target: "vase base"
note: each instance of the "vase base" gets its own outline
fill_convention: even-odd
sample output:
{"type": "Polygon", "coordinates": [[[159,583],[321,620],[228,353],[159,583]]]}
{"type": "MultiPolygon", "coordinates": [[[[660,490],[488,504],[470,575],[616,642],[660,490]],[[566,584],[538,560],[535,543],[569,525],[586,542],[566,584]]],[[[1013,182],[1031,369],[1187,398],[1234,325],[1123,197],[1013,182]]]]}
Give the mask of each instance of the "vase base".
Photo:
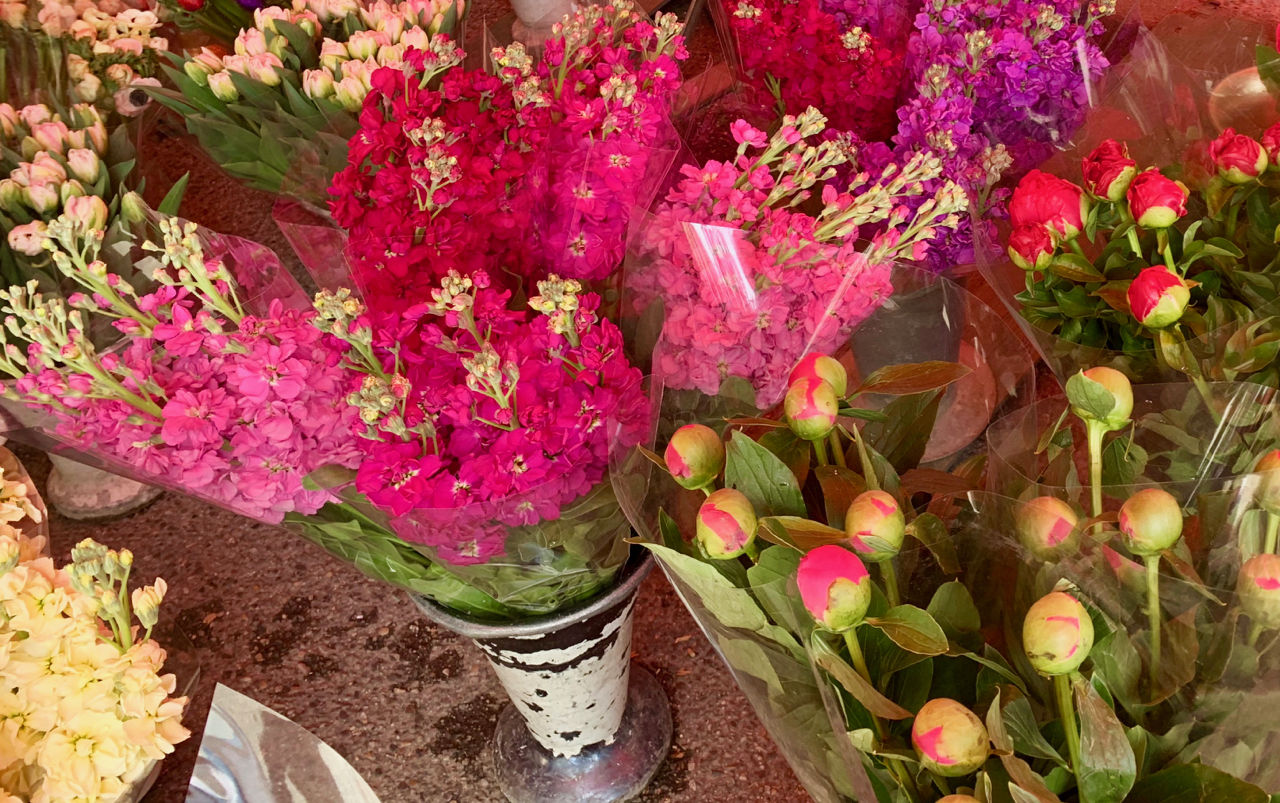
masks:
{"type": "Polygon", "coordinates": [[[648,671],[633,665],[630,670],[627,708],[613,743],[591,745],[574,757],[557,757],[535,740],[515,706],[509,704],[500,715],[494,739],[494,759],[500,788],[511,803],[619,803],[635,798],[654,777],[669,751],[673,727],[669,705],[662,687],[648,671]]]}
{"type": "Polygon", "coordinates": [[[64,518],[80,521],[92,521],[116,518],[132,513],[156,500],[163,493],[161,489],[129,480],[106,472],[95,472],[87,477],[88,472],[81,469],[75,478],[65,477],[56,465],[49,475],[47,486],[49,502],[64,518]]]}

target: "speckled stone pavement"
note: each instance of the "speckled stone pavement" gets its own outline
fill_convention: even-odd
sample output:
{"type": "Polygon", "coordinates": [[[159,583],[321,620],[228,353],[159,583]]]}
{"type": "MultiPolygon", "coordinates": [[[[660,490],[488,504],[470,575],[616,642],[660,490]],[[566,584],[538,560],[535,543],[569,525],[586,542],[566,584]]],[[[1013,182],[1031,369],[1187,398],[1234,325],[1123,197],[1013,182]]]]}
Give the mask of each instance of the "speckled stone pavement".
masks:
{"type": "MultiPolygon", "coordinates": [[[[223,683],[277,710],[326,741],[353,764],[385,803],[500,803],[503,799],[493,779],[490,737],[505,698],[484,658],[469,642],[429,623],[402,594],[366,578],[296,537],[170,493],[141,512],[109,524],[87,525],[52,516],[53,549],[65,561],[72,545],[85,536],[134,551],[139,582],[161,574],[170,584],[164,610],[187,633],[202,670],[186,720],[196,735],[170,758],[147,803],[182,803],[215,682],[223,683]]],[[[639,600],[633,651],[636,662],[653,672],[670,696],[676,735],[670,756],[641,800],[645,803],[731,802],[736,803],[787,803],[808,799],[717,657],[659,571],[644,583],[639,600]]],[[[240,235],[290,253],[271,218],[269,197],[247,191],[173,142],[161,142],[143,151],[148,167],[173,177],[193,171],[185,214],[221,231],[240,235]]],[[[1142,13],[1149,26],[1175,11],[1280,21],[1280,0],[1147,0],[1142,13]]],[[[694,64],[716,48],[709,20],[693,42],[694,64]]],[[[18,449],[41,488],[49,467],[41,454],[18,449]]],[[[495,19],[505,12],[505,0],[480,0],[472,20],[495,19]]]]}

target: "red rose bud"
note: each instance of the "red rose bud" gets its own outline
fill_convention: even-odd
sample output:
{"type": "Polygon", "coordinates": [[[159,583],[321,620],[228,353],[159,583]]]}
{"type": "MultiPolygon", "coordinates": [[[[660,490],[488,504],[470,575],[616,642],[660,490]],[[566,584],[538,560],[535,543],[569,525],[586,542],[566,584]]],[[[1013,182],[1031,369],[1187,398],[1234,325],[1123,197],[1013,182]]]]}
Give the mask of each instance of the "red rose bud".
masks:
{"type": "Polygon", "coordinates": [[[1024,177],[1015,190],[1009,205],[1010,218],[1014,226],[1038,225],[1051,229],[1067,239],[1074,238],[1082,231],[1090,209],[1089,199],[1081,188],[1070,182],[1039,170],[1033,170],[1024,177]]]}
{"type": "Polygon", "coordinates": [[[1054,560],[1075,552],[1079,544],[1078,516],[1068,503],[1051,496],[1043,496],[1031,500],[1020,507],[1016,515],[1015,529],[1021,543],[1036,557],[1042,560],[1054,560]]]}
{"type": "Polygon", "coordinates": [[[1172,547],[1182,535],[1183,513],[1180,505],[1172,495],[1160,489],[1148,488],[1136,493],[1125,502],[1119,514],[1119,527],[1125,538],[1126,545],[1135,555],[1144,556],[1157,555],[1172,547]]]}
{"type": "Polygon", "coordinates": [[[1130,285],[1126,294],[1132,314],[1142,325],[1155,329],[1163,328],[1180,320],[1189,301],[1190,290],[1184,280],[1163,266],[1154,266],[1143,269],[1130,285]]]}
{"type": "Polygon", "coordinates": [[[729,559],[740,556],[754,540],[758,526],[758,520],[752,505],[745,495],[734,489],[722,489],[714,492],[705,499],[698,512],[696,524],[696,538],[708,557],[715,559],[729,559]]]}
{"type": "Polygon", "coordinates": [[[664,458],[668,470],[677,483],[688,489],[699,489],[707,486],[720,474],[725,462],[725,449],[720,436],[707,426],[696,424],[682,426],[674,433],[665,451],[664,458]]]}
{"type": "MultiPolygon", "coordinates": [[[[1095,367],[1081,372],[1081,376],[1102,386],[1111,396],[1114,403],[1111,412],[1101,421],[1110,431],[1114,431],[1122,428],[1129,422],[1133,407],[1133,397],[1131,381],[1122,373],[1109,367],[1095,367]]],[[[1084,409],[1073,405],[1072,412],[1083,420],[1093,420],[1093,415],[1084,409]]],[[[1071,393],[1069,388],[1068,397],[1071,393]]]]}
{"type": "Polygon", "coordinates": [[[831,383],[814,377],[802,377],[790,385],[784,400],[784,410],[789,426],[796,435],[804,440],[815,441],[826,437],[832,430],[838,417],[839,399],[831,383]]]}
{"type": "Polygon", "coordinates": [[[1238,577],[1237,592],[1241,606],[1255,625],[1270,629],[1280,628],[1280,555],[1263,553],[1254,556],[1244,563],[1238,577]]]}
{"type": "Polygon", "coordinates": [[[1056,251],[1054,240],[1048,228],[1038,225],[1023,225],[1014,229],[1009,238],[1008,255],[1017,266],[1026,271],[1041,270],[1047,269],[1056,251]]]}
{"type": "Polygon", "coordinates": [[[1280,450],[1275,450],[1261,456],[1251,471],[1259,475],[1258,484],[1254,494],[1254,500],[1259,507],[1273,514],[1280,515],[1280,450]]]}
{"type": "Polygon", "coordinates": [[[956,701],[944,697],[927,701],[915,716],[911,734],[912,741],[923,767],[943,777],[960,777],[973,773],[985,763],[990,754],[990,739],[982,721],[968,709],[956,701]]]}
{"type": "Polygon", "coordinates": [[[800,378],[814,378],[825,381],[831,384],[837,396],[842,398],[847,392],[847,372],[843,365],[832,357],[818,353],[810,353],[800,360],[791,373],[788,380],[789,385],[794,385],[800,378]]]}
{"type": "Polygon", "coordinates": [[[1137,162],[1130,158],[1127,146],[1112,140],[1107,140],[1082,160],[1082,165],[1085,187],[1096,198],[1113,202],[1121,201],[1137,173],[1137,162]]]}
{"type": "Polygon", "coordinates": [[[1033,668],[1042,675],[1050,677],[1069,673],[1076,670],[1088,656],[1093,646],[1094,632],[1092,621],[1085,607],[1072,596],[1063,592],[1053,592],[1039,599],[1025,615],[1023,631],[1023,648],[1033,668]]]}
{"type": "Polygon", "coordinates": [[[1131,213],[1139,226],[1150,229],[1160,229],[1170,227],[1187,212],[1185,204],[1189,194],[1185,186],[1160,174],[1158,170],[1153,168],[1139,174],[1134,180],[1128,190],[1127,195],[1131,213]]]}
{"type": "Polygon", "coordinates": [[[887,560],[896,555],[901,548],[905,535],[905,518],[895,498],[887,492],[877,490],[861,493],[852,503],[845,516],[845,528],[852,547],[865,559],[875,562],[887,560]]]}
{"type": "Polygon", "coordinates": [[[1280,122],[1268,129],[1262,136],[1260,143],[1265,150],[1268,156],[1269,165],[1272,167],[1280,167],[1280,122]]]}
{"type": "Polygon", "coordinates": [[[1269,162],[1268,154],[1263,145],[1247,136],[1237,134],[1233,128],[1227,128],[1209,147],[1209,154],[1220,175],[1229,182],[1236,184],[1244,184],[1253,181],[1267,169],[1269,162]]]}
{"type": "Polygon", "coordinates": [[[840,546],[830,544],[817,547],[801,557],[797,572],[797,583],[804,606],[821,626],[833,632],[845,632],[861,622],[870,604],[872,592],[869,574],[864,564],[857,556],[840,546]]]}

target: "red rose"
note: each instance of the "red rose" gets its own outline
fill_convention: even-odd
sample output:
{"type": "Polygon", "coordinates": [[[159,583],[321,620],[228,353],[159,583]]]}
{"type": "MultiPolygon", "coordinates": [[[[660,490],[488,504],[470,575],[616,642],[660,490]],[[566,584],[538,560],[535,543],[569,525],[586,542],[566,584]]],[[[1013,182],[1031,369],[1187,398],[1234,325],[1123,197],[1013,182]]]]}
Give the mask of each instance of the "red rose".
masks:
{"type": "Polygon", "coordinates": [[[1267,153],[1271,165],[1280,167],[1280,122],[1270,128],[1262,135],[1261,144],[1267,153]]]}
{"type": "Polygon", "coordinates": [[[1117,202],[1123,198],[1130,184],[1137,173],[1137,162],[1130,158],[1127,146],[1112,140],[1106,140],[1081,161],[1085,187],[1093,196],[1102,200],[1117,202]]]}
{"type": "Polygon", "coordinates": [[[1130,285],[1126,294],[1132,314],[1144,326],[1157,329],[1171,325],[1181,318],[1189,300],[1189,289],[1183,279],[1162,266],[1144,268],[1130,285]]]}
{"type": "Polygon", "coordinates": [[[1210,144],[1209,153],[1220,175],[1228,181],[1235,184],[1243,184],[1251,182],[1267,169],[1269,161],[1267,150],[1258,142],[1247,136],[1237,134],[1233,128],[1227,128],[1219,137],[1210,144]]]}
{"type": "Polygon", "coordinates": [[[1049,229],[1041,225],[1023,225],[1014,229],[1009,238],[1008,247],[1008,255],[1013,262],[1025,271],[1045,270],[1057,250],[1049,229]]]}
{"type": "Polygon", "coordinates": [[[1160,174],[1158,170],[1152,168],[1139,174],[1132,183],[1127,193],[1131,213],[1139,226],[1153,229],[1168,228],[1187,212],[1185,203],[1189,195],[1188,190],[1183,185],[1160,174]]]}
{"type": "Polygon", "coordinates": [[[189,12],[198,12],[205,6],[205,0],[178,0],[179,5],[185,10],[189,12]]]}
{"type": "Polygon", "coordinates": [[[1075,238],[1082,230],[1089,211],[1089,199],[1081,188],[1070,182],[1039,170],[1033,170],[1024,177],[1015,190],[1009,205],[1009,212],[1013,226],[1038,225],[1050,228],[1067,239],[1075,238]]]}

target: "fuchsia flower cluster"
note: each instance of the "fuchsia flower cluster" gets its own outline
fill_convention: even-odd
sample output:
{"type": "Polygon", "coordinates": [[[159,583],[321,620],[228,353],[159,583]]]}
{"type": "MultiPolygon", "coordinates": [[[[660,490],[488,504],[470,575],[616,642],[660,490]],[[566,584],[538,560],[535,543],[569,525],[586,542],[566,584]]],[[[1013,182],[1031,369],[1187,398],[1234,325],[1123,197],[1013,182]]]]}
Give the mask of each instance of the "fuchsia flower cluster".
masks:
{"type": "Polygon", "coordinates": [[[792,366],[808,352],[828,353],[890,295],[892,260],[923,257],[940,228],[955,229],[968,201],[958,187],[948,182],[909,213],[904,203],[923,193],[924,183],[938,177],[938,160],[919,155],[900,169],[889,167],[874,184],[866,173],[844,183],[833,179],[852,154],[839,139],[812,144],[825,129],[825,119],[813,108],[797,117],[787,116],[772,138],[740,120],[731,128],[740,148],[733,162],[683,166],[684,179],[668,195],[641,236],[627,274],[636,315],[661,298],[666,318],[654,356],[653,372],[672,388],[694,388],[714,395],[731,376],[747,380],[755,390],[757,408],[768,409],[785,395],[792,366]],[[823,206],[816,216],[800,210],[816,185],[823,206]],[[854,245],[872,229],[879,231],[864,252],[854,245]]]}
{"type": "Polygon", "coordinates": [[[65,300],[44,298],[32,284],[0,292],[11,333],[31,343],[25,352],[8,341],[0,367],[15,378],[4,394],[52,414],[59,436],[256,519],[278,523],[286,513],[313,513],[331,499],[329,492],[304,488],[303,477],[322,465],[354,466],[361,455],[350,436],[358,415],[345,401],[351,374],[341,366],[343,343],[312,326],[313,312],[287,309],[276,299],[263,316],[245,315],[236,299],[226,266],[204,256],[194,224],[163,221],[165,267],[155,274],[163,284],[152,293],[140,294],[99,262],[82,260],[76,246],[100,244],[102,236],[64,216],[48,225],[55,264],[86,290],[65,300]],[[138,335],[114,350],[97,351],[90,339],[86,316],[111,316],[120,332],[138,335]]]}
{"type": "Polygon", "coordinates": [[[483,270],[464,277],[455,271],[445,276],[428,301],[396,313],[367,312],[343,293],[321,293],[316,305],[329,330],[349,339],[351,364],[364,375],[349,398],[367,426],[355,488],[396,517],[391,526],[407,541],[432,547],[441,559],[454,564],[482,563],[505,551],[508,529],[559,518],[562,508],[582,498],[606,478],[611,441],[628,449],[642,438],[648,414],[639,371],[627,362],[619,329],[597,315],[599,296],[581,293],[581,284],[553,276],[537,283],[539,294],[528,301],[531,310],[509,310],[510,292],[493,286],[483,270]]]}

